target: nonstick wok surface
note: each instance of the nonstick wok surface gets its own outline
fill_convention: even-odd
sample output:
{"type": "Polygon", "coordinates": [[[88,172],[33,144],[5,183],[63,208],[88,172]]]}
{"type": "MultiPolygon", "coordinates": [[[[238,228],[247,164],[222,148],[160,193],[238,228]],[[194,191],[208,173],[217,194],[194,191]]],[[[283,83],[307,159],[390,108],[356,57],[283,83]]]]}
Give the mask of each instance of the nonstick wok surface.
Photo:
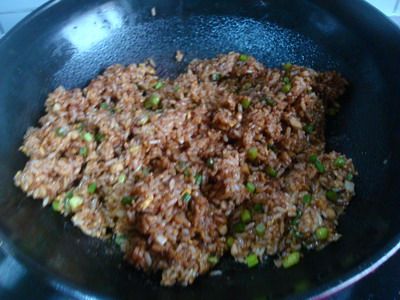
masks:
{"type": "Polygon", "coordinates": [[[199,0],[186,1],[96,0],[65,0],[51,2],[34,12],[0,41],[0,237],[6,250],[60,291],[79,298],[88,295],[110,298],[170,299],[202,299],[225,298],[259,299],[298,296],[328,295],[360,278],[378,266],[399,248],[400,234],[400,155],[400,34],[398,29],[380,13],[362,1],[240,0],[223,1],[199,0]],[[307,253],[300,264],[288,270],[276,269],[271,261],[254,269],[235,263],[227,256],[218,267],[224,274],[218,277],[202,276],[190,287],[160,288],[156,275],[148,276],[123,262],[121,254],[115,245],[85,236],[66,219],[48,209],[42,209],[40,201],[29,199],[13,185],[13,175],[24,166],[26,159],[18,150],[27,128],[36,124],[43,112],[46,95],[60,84],[67,88],[82,87],[109,65],[117,63],[125,64],[141,62],[148,58],[154,58],[161,75],[172,77],[183,71],[189,61],[195,58],[206,58],[231,51],[248,53],[270,67],[290,62],[321,70],[336,69],[350,81],[350,87],[343,100],[341,112],[327,124],[328,149],[335,149],[352,158],[360,174],[356,179],[356,196],[340,220],[339,232],[343,234],[342,238],[322,251],[307,253]],[[177,49],[185,53],[185,60],[179,64],[173,59],[177,49]],[[158,14],[153,18],[149,10],[155,6],[158,14]]]}

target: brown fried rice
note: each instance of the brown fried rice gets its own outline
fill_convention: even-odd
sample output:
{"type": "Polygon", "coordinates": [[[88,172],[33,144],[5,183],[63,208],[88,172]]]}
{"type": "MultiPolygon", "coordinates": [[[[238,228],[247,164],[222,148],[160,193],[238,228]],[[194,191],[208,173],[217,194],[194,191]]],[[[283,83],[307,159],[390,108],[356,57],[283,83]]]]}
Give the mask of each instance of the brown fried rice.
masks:
{"type": "Polygon", "coordinates": [[[128,261],[143,271],[162,271],[162,285],[190,284],[200,275],[212,269],[224,253],[229,253],[238,261],[252,266],[272,255],[277,266],[289,267],[296,263],[304,250],[320,249],[340,236],[336,231],[339,217],[355,193],[352,179],[356,172],[351,160],[335,152],[325,153],[324,125],[326,112],[337,112],[339,105],[336,100],[345,92],[346,82],[337,72],[317,72],[308,68],[287,64],[281,69],[267,68],[249,56],[231,53],[209,60],[194,60],[185,72],[174,80],[158,78],[154,68],[150,63],[126,66],[113,65],[83,89],[65,90],[62,86],[50,94],[46,102],[46,115],[39,120],[39,127],[28,129],[21,150],[30,158],[25,167],[15,175],[15,183],[28,194],[66,216],[71,216],[73,223],[90,236],[101,238],[113,238],[121,247],[128,261]]]}

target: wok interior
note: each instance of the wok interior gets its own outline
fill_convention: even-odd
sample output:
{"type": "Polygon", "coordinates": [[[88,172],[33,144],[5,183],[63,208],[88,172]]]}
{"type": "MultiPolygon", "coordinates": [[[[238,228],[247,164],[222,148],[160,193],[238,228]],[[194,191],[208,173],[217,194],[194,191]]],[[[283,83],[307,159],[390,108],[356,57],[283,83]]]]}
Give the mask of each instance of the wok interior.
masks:
{"type": "Polygon", "coordinates": [[[400,38],[393,26],[383,19],[367,13],[357,22],[344,12],[353,4],[326,4],[321,1],[193,1],[177,4],[173,1],[90,1],[62,1],[52,6],[7,37],[0,46],[0,163],[0,229],[4,238],[11,242],[8,247],[21,258],[26,258],[82,289],[101,295],[158,298],[192,298],[244,295],[249,299],[269,295],[274,297],[294,294],[337,283],[361,264],[365,267],[374,261],[398,234],[400,220],[397,215],[400,204],[397,198],[400,191],[398,168],[399,160],[400,131],[396,120],[400,111],[400,76],[395,67],[400,65],[400,38]],[[183,71],[187,63],[194,58],[204,58],[234,51],[251,54],[267,66],[277,66],[287,61],[321,70],[334,69],[340,71],[352,85],[343,100],[341,112],[328,122],[328,148],[340,151],[352,158],[360,174],[356,179],[357,195],[340,221],[339,231],[343,234],[342,238],[322,251],[309,253],[299,265],[289,270],[276,269],[271,261],[262,267],[250,270],[226,257],[219,266],[224,275],[217,277],[204,276],[189,288],[161,288],[157,281],[122,263],[121,255],[114,244],[86,237],[69,222],[48,209],[42,209],[40,202],[25,197],[13,184],[13,175],[24,165],[26,158],[17,150],[28,127],[36,124],[43,111],[43,104],[48,93],[61,84],[67,88],[81,87],[106,67],[116,63],[129,64],[153,58],[161,75],[172,77],[183,71]],[[179,64],[173,59],[177,49],[185,53],[185,61],[179,64]],[[157,9],[157,17],[151,17],[150,9],[154,5],[157,9]]]}

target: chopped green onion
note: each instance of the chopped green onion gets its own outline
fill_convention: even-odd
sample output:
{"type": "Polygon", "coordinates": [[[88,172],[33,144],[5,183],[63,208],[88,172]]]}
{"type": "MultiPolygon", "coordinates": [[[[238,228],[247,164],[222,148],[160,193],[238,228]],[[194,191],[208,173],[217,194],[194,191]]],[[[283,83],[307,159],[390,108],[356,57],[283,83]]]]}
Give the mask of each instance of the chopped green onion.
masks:
{"type": "Polygon", "coordinates": [[[297,251],[291,253],[283,259],[282,264],[284,268],[289,268],[297,264],[300,260],[300,253],[297,251]]]}
{"type": "Polygon", "coordinates": [[[81,147],[79,151],[79,154],[84,157],[86,157],[88,154],[88,149],[85,145],[84,147],[81,147]]]}
{"type": "Polygon", "coordinates": [[[118,178],[118,182],[121,184],[125,183],[126,181],[127,176],[125,174],[121,174],[118,178]]]}
{"type": "Polygon", "coordinates": [[[133,202],[134,198],[133,197],[128,195],[129,196],[125,196],[121,199],[121,203],[124,205],[129,205],[133,202]]]}
{"type": "Polygon", "coordinates": [[[249,56],[244,54],[242,54],[239,56],[239,60],[243,62],[246,62],[249,58],[249,56]]]}
{"type": "Polygon", "coordinates": [[[85,133],[84,133],[83,137],[85,141],[90,142],[92,142],[94,139],[93,135],[91,133],[87,132],[85,133]]]}
{"type": "Polygon", "coordinates": [[[276,101],[270,98],[264,98],[263,101],[268,105],[272,107],[276,105],[276,101]]]}
{"type": "Polygon", "coordinates": [[[210,264],[215,265],[217,264],[219,260],[217,256],[214,256],[210,255],[207,260],[210,264]]]}
{"type": "Polygon", "coordinates": [[[148,114],[146,113],[142,114],[138,119],[138,125],[142,126],[146,124],[146,122],[147,124],[150,118],[148,114]]]}
{"type": "Polygon", "coordinates": [[[100,104],[100,108],[105,110],[109,110],[109,108],[110,108],[108,103],[104,102],[100,104]]]}
{"type": "Polygon", "coordinates": [[[244,209],[241,214],[241,221],[245,224],[250,222],[252,218],[251,213],[248,209],[244,209]]]}
{"type": "Polygon", "coordinates": [[[179,92],[180,88],[180,86],[178,85],[174,87],[174,92],[179,92]]]}
{"type": "Polygon", "coordinates": [[[327,227],[320,227],[316,230],[315,234],[317,239],[323,241],[321,240],[325,240],[327,239],[329,235],[329,231],[327,227]]]}
{"type": "Polygon", "coordinates": [[[55,130],[57,131],[55,131],[57,136],[60,137],[64,137],[68,134],[68,130],[67,129],[63,127],[60,127],[55,130]]]}
{"type": "Polygon", "coordinates": [[[95,183],[90,183],[88,186],[87,190],[89,194],[91,194],[95,193],[97,188],[97,184],[95,183]]]}
{"type": "Polygon", "coordinates": [[[185,192],[182,197],[182,200],[186,203],[188,203],[191,199],[192,197],[190,193],[186,192],[185,192]]]}
{"type": "Polygon", "coordinates": [[[337,191],[336,193],[334,190],[328,190],[326,193],[326,198],[330,201],[334,202],[337,201],[338,197],[337,191]]]}
{"type": "Polygon", "coordinates": [[[319,173],[323,173],[325,172],[325,168],[323,164],[318,158],[316,154],[314,154],[309,157],[309,161],[314,164],[315,168],[317,169],[319,173]]]}
{"type": "Polygon", "coordinates": [[[290,84],[290,78],[286,77],[284,77],[282,81],[286,84],[290,84]]]}
{"type": "Polygon", "coordinates": [[[246,258],[246,262],[248,267],[251,268],[259,264],[258,258],[256,254],[252,253],[253,254],[249,254],[246,258]]]}
{"type": "Polygon", "coordinates": [[[256,203],[254,206],[253,210],[258,213],[263,213],[264,211],[263,205],[259,203],[256,203]]]}
{"type": "Polygon", "coordinates": [[[213,73],[211,76],[212,81],[219,81],[221,78],[221,74],[219,73],[213,73]]]}
{"type": "Polygon", "coordinates": [[[283,64],[282,66],[283,68],[286,72],[290,71],[293,65],[292,64],[288,62],[288,63],[283,64]]]}
{"type": "Polygon", "coordinates": [[[342,156],[340,156],[336,158],[334,162],[335,166],[339,168],[343,168],[345,166],[346,162],[345,158],[342,156]]]}
{"type": "Polygon", "coordinates": [[[237,222],[239,223],[235,223],[233,226],[233,229],[235,233],[243,233],[245,230],[245,224],[241,222],[237,222]]]}
{"type": "Polygon", "coordinates": [[[166,85],[161,81],[159,81],[154,85],[154,89],[158,90],[164,87],[166,85]]]}
{"type": "Polygon", "coordinates": [[[257,235],[259,236],[263,236],[265,232],[265,225],[263,223],[259,223],[256,227],[255,230],[257,235]]]}
{"type": "Polygon", "coordinates": [[[346,180],[351,181],[353,180],[353,174],[352,173],[348,173],[346,177],[346,180]]]}
{"type": "Polygon", "coordinates": [[[60,212],[61,210],[61,202],[58,200],[54,200],[52,203],[52,209],[57,212],[60,212]]]}
{"type": "Polygon", "coordinates": [[[190,168],[185,168],[183,173],[184,175],[184,177],[189,177],[191,174],[190,168]]]}
{"type": "Polygon", "coordinates": [[[72,198],[73,197],[73,193],[74,192],[70,191],[66,193],[65,198],[68,199],[72,198]]]}
{"type": "Polygon", "coordinates": [[[274,178],[277,177],[278,173],[275,169],[270,166],[268,166],[266,170],[266,172],[269,176],[274,178]]]}
{"type": "Polygon", "coordinates": [[[242,91],[245,91],[250,89],[251,87],[252,89],[252,84],[249,82],[247,82],[243,84],[241,88],[242,91]]]}
{"type": "Polygon", "coordinates": [[[282,88],[281,91],[286,94],[290,92],[292,87],[290,83],[285,83],[282,88]]]}
{"type": "Polygon", "coordinates": [[[316,162],[318,158],[316,154],[312,154],[311,156],[310,154],[309,161],[310,162],[315,163],[316,162]]]}
{"type": "Polygon", "coordinates": [[[203,176],[200,174],[196,174],[194,178],[195,178],[195,185],[200,186],[202,184],[203,176]]]}
{"type": "Polygon", "coordinates": [[[125,235],[119,234],[117,235],[115,235],[114,240],[117,245],[121,246],[125,243],[127,239],[125,235]]]}
{"type": "Polygon", "coordinates": [[[252,147],[248,149],[247,154],[247,158],[252,161],[256,160],[258,156],[258,149],[256,147],[252,147]]]}
{"type": "Polygon", "coordinates": [[[313,133],[315,128],[314,129],[314,125],[312,124],[305,124],[303,128],[306,133],[309,134],[313,133]]]}
{"type": "Polygon", "coordinates": [[[82,134],[83,129],[84,131],[85,125],[83,123],[79,123],[77,127],[77,128],[80,134],[81,132],[82,134]]]}
{"type": "Polygon", "coordinates": [[[144,103],[144,107],[147,109],[155,109],[159,106],[160,102],[160,97],[158,95],[154,94],[153,93],[144,103]]]}
{"type": "Polygon", "coordinates": [[[268,148],[269,149],[273,151],[273,152],[277,152],[277,147],[273,144],[271,144],[267,146],[268,148]]]}
{"type": "Polygon", "coordinates": [[[214,159],[212,158],[208,158],[206,162],[206,163],[209,168],[213,168],[214,166],[214,159]]]}
{"type": "Polygon", "coordinates": [[[256,189],[255,185],[251,182],[247,182],[246,184],[246,188],[249,193],[255,193],[256,189]]]}
{"type": "Polygon", "coordinates": [[[241,102],[241,104],[244,109],[248,109],[249,108],[251,104],[251,100],[248,98],[244,98],[241,102]]]}
{"type": "Polygon", "coordinates": [[[303,202],[305,205],[309,205],[311,203],[312,199],[312,195],[310,194],[305,194],[303,197],[303,202]]]}
{"type": "Polygon", "coordinates": [[[227,246],[230,248],[231,248],[234,243],[235,239],[231,236],[229,236],[226,241],[227,246]]]}
{"type": "Polygon", "coordinates": [[[76,211],[78,207],[80,207],[83,203],[83,198],[82,198],[78,196],[72,196],[74,197],[70,198],[68,202],[70,207],[72,211],[76,211]]]}
{"type": "Polygon", "coordinates": [[[100,132],[98,132],[95,134],[95,138],[96,142],[103,142],[105,138],[105,135],[100,132]]]}

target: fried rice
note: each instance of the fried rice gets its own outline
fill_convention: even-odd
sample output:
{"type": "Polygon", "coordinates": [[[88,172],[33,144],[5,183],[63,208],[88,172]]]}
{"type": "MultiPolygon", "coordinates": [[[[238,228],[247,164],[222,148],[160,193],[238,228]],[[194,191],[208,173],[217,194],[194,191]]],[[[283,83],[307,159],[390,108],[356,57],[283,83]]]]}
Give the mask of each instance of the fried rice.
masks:
{"type": "Polygon", "coordinates": [[[46,102],[46,114],[40,119],[38,127],[28,129],[21,149],[29,158],[24,169],[16,174],[15,183],[31,197],[42,200],[44,206],[51,205],[54,210],[66,216],[87,235],[103,239],[112,238],[121,246],[127,260],[139,269],[149,272],[161,271],[161,284],[169,286],[174,284],[187,285],[193,283],[196,277],[213,269],[223,255],[230,254],[237,261],[252,267],[272,256],[276,265],[287,268],[296,265],[305,251],[322,248],[340,237],[336,230],[339,218],[355,193],[353,179],[357,173],[351,160],[336,152],[325,153],[325,115],[337,112],[340,106],[338,100],[345,90],[347,83],[337,72],[317,72],[309,68],[288,64],[280,68],[267,68],[250,56],[231,52],[212,59],[191,61],[186,72],[173,79],[160,79],[150,63],[112,66],[82,89],[66,90],[62,86],[50,94],[46,102]]]}

